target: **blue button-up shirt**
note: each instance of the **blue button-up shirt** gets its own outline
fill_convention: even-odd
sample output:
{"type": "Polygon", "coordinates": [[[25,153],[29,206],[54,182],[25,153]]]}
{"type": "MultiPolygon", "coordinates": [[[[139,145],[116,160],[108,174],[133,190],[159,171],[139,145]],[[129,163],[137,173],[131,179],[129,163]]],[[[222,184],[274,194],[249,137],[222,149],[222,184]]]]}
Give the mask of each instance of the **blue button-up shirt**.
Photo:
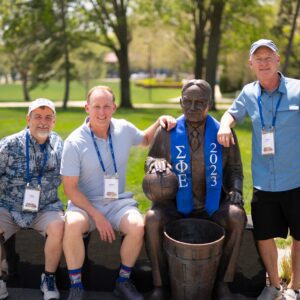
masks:
{"type": "MultiPolygon", "coordinates": [[[[31,227],[33,221],[36,216],[36,213],[22,211],[22,207],[26,183],[26,130],[4,138],[0,142],[0,206],[8,210],[17,224],[22,227],[31,227]]],[[[56,133],[52,132],[45,144],[45,151],[47,151],[48,159],[45,166],[41,183],[41,191],[39,205],[39,211],[59,211],[63,209],[63,205],[58,197],[57,190],[61,182],[61,177],[59,173],[63,145],[63,141],[56,133]]],[[[31,178],[31,186],[36,187],[38,184],[38,177],[44,158],[44,152],[34,138],[29,134],[29,151],[30,163],[29,167],[31,178]]]]}
{"type": "Polygon", "coordinates": [[[282,98],[276,115],[275,134],[275,155],[262,155],[262,127],[257,98],[259,81],[256,81],[246,85],[238,97],[227,111],[235,118],[238,123],[243,121],[247,114],[250,116],[252,123],[252,177],[254,187],[260,190],[273,192],[284,191],[300,187],[300,136],[299,132],[300,128],[300,80],[286,78],[280,73],[281,78],[278,89],[270,93],[262,89],[261,92],[261,102],[263,119],[267,130],[272,129],[272,120],[276,110],[276,106],[281,96],[282,98]]]}

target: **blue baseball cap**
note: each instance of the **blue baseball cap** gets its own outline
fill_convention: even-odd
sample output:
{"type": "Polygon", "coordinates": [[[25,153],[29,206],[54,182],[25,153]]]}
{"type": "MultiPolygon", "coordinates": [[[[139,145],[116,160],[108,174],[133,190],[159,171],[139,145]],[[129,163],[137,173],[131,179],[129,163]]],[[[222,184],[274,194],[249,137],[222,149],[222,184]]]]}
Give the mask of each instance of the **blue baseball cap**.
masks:
{"type": "Polygon", "coordinates": [[[252,55],[258,48],[263,47],[267,47],[273,51],[276,52],[278,52],[278,49],[274,42],[272,40],[264,39],[260,39],[252,44],[250,50],[250,55],[252,55]]]}

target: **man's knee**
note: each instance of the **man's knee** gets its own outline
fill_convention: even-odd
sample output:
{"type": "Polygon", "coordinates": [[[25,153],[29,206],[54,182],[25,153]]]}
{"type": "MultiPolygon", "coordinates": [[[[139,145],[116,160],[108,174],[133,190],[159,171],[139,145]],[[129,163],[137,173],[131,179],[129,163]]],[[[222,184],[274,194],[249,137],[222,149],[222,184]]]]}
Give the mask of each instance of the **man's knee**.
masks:
{"type": "Polygon", "coordinates": [[[144,219],[142,215],[137,211],[134,211],[129,213],[122,217],[120,224],[120,230],[126,235],[133,236],[137,239],[143,239],[144,233],[144,219]]]}
{"type": "Polygon", "coordinates": [[[84,215],[78,212],[68,212],[65,217],[65,228],[64,235],[67,236],[71,236],[82,235],[87,232],[88,232],[89,228],[89,222],[88,218],[84,215]]]}
{"type": "Polygon", "coordinates": [[[63,220],[55,220],[57,221],[50,222],[47,228],[47,236],[50,237],[54,238],[58,240],[62,240],[63,239],[64,231],[64,225],[65,225],[63,220]]]}

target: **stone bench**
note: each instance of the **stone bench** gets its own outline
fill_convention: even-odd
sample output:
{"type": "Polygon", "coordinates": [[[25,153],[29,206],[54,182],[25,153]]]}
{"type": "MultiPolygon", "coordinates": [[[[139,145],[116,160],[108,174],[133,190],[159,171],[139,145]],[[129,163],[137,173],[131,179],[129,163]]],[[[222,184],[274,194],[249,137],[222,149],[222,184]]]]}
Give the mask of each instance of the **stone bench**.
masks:
{"type": "MultiPolygon", "coordinates": [[[[35,289],[39,288],[40,280],[40,276],[44,267],[44,238],[39,234],[32,230],[21,230],[4,244],[6,250],[9,267],[8,287],[31,288],[35,289]]],[[[87,253],[83,270],[83,282],[86,290],[97,291],[112,291],[114,287],[114,283],[117,276],[120,260],[119,252],[121,243],[121,236],[118,234],[116,240],[111,244],[100,241],[98,233],[95,230],[85,241],[87,253]]],[[[260,258],[257,251],[253,235],[251,219],[249,220],[244,233],[237,269],[234,282],[230,286],[232,292],[241,294],[250,297],[257,297],[265,285],[266,279],[266,274],[260,258]]],[[[133,271],[132,278],[140,292],[149,292],[152,288],[151,266],[144,249],[144,247],[133,271]]],[[[57,282],[59,289],[64,290],[69,288],[69,280],[65,261],[63,256],[57,272],[57,282]]]]}
{"type": "MultiPolygon", "coordinates": [[[[7,283],[8,287],[29,288],[35,289],[39,288],[40,280],[40,276],[44,269],[44,238],[34,230],[21,230],[4,244],[8,266],[8,274],[7,283]]],[[[100,241],[98,233],[94,231],[85,240],[86,252],[86,256],[83,268],[83,283],[86,290],[97,291],[112,291],[118,272],[120,261],[119,251],[121,243],[121,236],[116,233],[116,240],[111,244],[100,241]]],[[[142,292],[151,290],[151,268],[144,249],[143,249],[132,275],[134,280],[142,292]]],[[[62,257],[57,273],[57,282],[58,288],[63,290],[69,288],[69,279],[65,259],[62,257]]]]}

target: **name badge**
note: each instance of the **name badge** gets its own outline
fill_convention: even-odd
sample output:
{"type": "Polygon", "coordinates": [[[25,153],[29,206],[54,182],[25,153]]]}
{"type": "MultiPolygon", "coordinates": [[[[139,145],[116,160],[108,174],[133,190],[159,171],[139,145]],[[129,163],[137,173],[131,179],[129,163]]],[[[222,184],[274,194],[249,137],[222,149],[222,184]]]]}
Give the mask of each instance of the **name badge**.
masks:
{"type": "Polygon", "coordinates": [[[275,141],[274,130],[270,131],[262,131],[262,155],[274,155],[275,153],[275,141]]]}
{"type": "Polygon", "coordinates": [[[113,200],[118,199],[118,178],[117,176],[111,176],[105,175],[104,178],[104,198],[113,200]]]}
{"type": "Polygon", "coordinates": [[[37,212],[39,207],[40,192],[40,188],[32,188],[28,186],[28,187],[25,188],[22,210],[24,211],[33,212],[37,212]]]}

